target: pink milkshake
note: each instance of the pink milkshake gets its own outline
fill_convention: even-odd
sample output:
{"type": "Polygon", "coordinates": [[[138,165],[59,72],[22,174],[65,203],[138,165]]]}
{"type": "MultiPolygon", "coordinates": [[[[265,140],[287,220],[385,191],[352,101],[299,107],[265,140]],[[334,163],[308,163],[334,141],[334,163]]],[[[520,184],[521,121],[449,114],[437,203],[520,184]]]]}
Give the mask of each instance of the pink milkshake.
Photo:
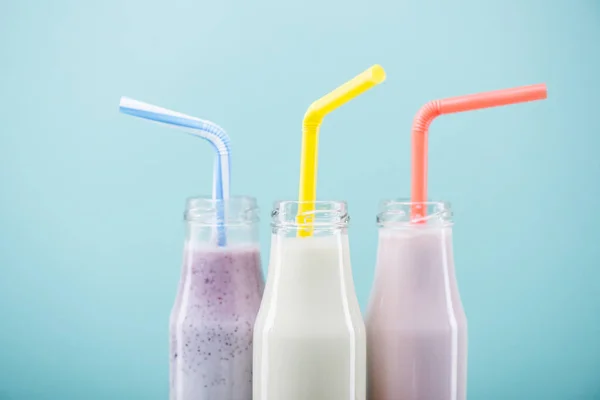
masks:
{"type": "Polygon", "coordinates": [[[423,224],[413,224],[409,223],[412,204],[407,202],[385,201],[378,219],[380,229],[376,273],[366,320],[368,348],[368,400],[464,400],[466,396],[467,346],[467,322],[462,306],[455,276],[452,247],[452,224],[450,206],[445,203],[428,203],[421,205],[426,212],[423,224]]]}
{"type": "Polygon", "coordinates": [[[186,214],[188,226],[181,280],[170,320],[170,400],[218,400],[223,399],[252,400],[252,350],[253,328],[264,288],[257,234],[257,212],[253,199],[239,198],[228,200],[231,204],[226,207],[227,220],[226,224],[228,244],[219,248],[214,242],[214,209],[207,205],[214,200],[202,199],[192,199],[186,214]]]}

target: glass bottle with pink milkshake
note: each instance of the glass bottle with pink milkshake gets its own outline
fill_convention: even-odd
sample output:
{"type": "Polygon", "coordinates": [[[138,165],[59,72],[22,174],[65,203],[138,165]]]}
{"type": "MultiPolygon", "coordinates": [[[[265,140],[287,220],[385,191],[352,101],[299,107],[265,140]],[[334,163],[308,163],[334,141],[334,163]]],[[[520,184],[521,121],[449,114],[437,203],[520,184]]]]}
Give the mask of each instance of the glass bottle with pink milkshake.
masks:
{"type": "Polygon", "coordinates": [[[377,219],[379,227],[379,240],[375,278],[366,320],[368,349],[368,399],[373,400],[464,400],[466,396],[467,349],[467,322],[460,297],[455,275],[452,242],[452,214],[449,204],[444,202],[416,203],[389,200],[382,203],[377,219]],[[424,216],[419,224],[411,223],[410,212],[415,205],[423,211],[424,216]]]}
{"type": "Polygon", "coordinates": [[[255,199],[248,197],[234,197],[226,200],[214,200],[210,198],[194,198],[189,200],[185,215],[187,232],[184,249],[181,279],[170,319],[170,400],[219,400],[223,399],[252,400],[252,376],[253,328],[264,288],[258,239],[258,211],[255,199]],[[218,224],[227,233],[227,244],[223,246],[216,245],[217,215],[225,214],[225,221],[218,224]]]}
{"type": "Polygon", "coordinates": [[[368,368],[368,391],[370,400],[464,400],[466,396],[467,354],[467,324],[456,281],[452,245],[452,213],[448,203],[427,201],[428,144],[429,128],[435,118],[442,115],[541,100],[548,96],[545,84],[532,85],[435,100],[427,103],[416,113],[411,130],[412,145],[411,190],[410,202],[389,200],[382,203],[378,214],[379,238],[376,273],[367,316],[368,368]]]}
{"type": "Polygon", "coordinates": [[[120,100],[120,111],[126,114],[180,129],[193,136],[208,141],[215,152],[212,197],[189,198],[185,214],[187,232],[184,249],[182,270],[177,294],[170,318],[170,400],[252,400],[252,352],[253,328],[264,288],[258,240],[258,210],[255,199],[250,197],[234,197],[230,195],[231,165],[229,136],[222,127],[212,122],[171,110],[124,97],[120,100]]]}

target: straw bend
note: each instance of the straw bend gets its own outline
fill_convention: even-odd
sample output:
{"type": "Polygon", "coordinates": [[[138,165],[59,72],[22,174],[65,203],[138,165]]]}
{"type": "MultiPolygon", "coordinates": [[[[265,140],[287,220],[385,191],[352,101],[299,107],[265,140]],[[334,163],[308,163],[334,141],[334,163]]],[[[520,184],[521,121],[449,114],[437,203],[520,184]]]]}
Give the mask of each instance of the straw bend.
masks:
{"type": "Polygon", "coordinates": [[[427,133],[430,125],[434,119],[442,114],[442,104],[440,100],[435,100],[427,103],[419,110],[414,118],[413,123],[413,133],[427,133]]]}
{"type": "Polygon", "coordinates": [[[379,65],[374,65],[363,72],[326,95],[315,101],[310,105],[304,116],[303,125],[306,127],[318,127],[322,122],[325,116],[334,110],[375,86],[381,83],[385,80],[386,76],[385,70],[379,65]]]}

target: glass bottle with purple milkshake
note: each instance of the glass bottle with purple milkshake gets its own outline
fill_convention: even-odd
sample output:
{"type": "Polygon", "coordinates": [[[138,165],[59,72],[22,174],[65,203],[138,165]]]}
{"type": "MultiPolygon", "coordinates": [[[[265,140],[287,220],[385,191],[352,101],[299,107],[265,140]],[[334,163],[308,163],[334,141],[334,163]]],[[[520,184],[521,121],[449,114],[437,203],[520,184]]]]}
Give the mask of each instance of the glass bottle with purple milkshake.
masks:
{"type": "Polygon", "coordinates": [[[258,237],[258,209],[254,197],[235,197],[225,200],[215,200],[203,197],[189,199],[185,213],[186,231],[181,279],[170,319],[170,400],[252,400],[252,347],[253,327],[260,303],[264,287],[258,237]],[[218,246],[215,239],[217,230],[217,215],[223,215],[223,211],[225,216],[224,226],[227,242],[225,246],[218,246]]]}
{"type": "Polygon", "coordinates": [[[377,218],[379,226],[379,241],[376,272],[366,319],[368,355],[368,400],[466,400],[467,349],[467,323],[455,276],[452,242],[452,215],[449,204],[444,202],[414,203],[390,200],[383,202],[377,218]],[[416,205],[426,215],[418,222],[411,221],[411,208],[416,205]]]}

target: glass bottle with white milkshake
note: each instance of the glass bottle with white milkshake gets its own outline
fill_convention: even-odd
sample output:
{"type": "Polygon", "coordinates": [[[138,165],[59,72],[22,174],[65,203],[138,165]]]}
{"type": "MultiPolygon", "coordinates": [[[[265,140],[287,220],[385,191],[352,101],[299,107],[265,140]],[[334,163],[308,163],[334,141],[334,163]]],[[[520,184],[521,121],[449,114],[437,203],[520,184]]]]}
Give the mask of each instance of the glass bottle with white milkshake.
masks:
{"type": "Polygon", "coordinates": [[[285,201],[276,204],[272,214],[272,225],[273,229],[269,270],[264,294],[254,330],[253,400],[364,400],[366,395],[366,336],[352,277],[347,229],[349,220],[346,202],[318,201],[310,205],[312,218],[310,223],[311,237],[298,235],[299,230],[307,229],[306,223],[297,222],[299,202],[285,201]]]}

